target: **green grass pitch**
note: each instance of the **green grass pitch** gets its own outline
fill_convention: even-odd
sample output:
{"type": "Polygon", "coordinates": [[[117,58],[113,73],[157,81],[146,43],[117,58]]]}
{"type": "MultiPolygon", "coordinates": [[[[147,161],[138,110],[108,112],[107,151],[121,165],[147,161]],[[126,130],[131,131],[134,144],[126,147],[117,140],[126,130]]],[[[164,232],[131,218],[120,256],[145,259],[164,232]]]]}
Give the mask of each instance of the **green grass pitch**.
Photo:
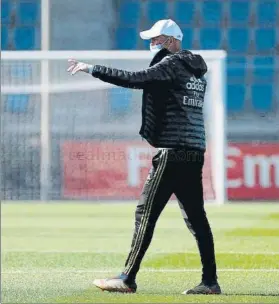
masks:
{"type": "Polygon", "coordinates": [[[134,211],[137,203],[125,204],[90,204],[76,203],[28,204],[2,204],[2,303],[175,303],[279,303],[279,204],[239,204],[219,206],[205,206],[214,232],[219,281],[224,294],[220,296],[185,296],[180,293],[200,282],[201,268],[200,261],[195,241],[185,225],[177,203],[168,204],[157,224],[152,243],[143,261],[141,270],[138,275],[138,292],[132,295],[112,294],[100,291],[91,284],[94,279],[118,274],[122,268],[129,249],[134,225],[134,211]]]}

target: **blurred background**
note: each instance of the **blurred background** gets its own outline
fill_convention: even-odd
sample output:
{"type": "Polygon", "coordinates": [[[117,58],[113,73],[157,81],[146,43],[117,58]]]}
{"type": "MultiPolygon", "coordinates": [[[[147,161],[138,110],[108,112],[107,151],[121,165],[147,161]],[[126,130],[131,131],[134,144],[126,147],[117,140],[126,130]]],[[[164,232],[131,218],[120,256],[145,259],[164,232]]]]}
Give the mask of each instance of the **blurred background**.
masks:
{"type": "MultiPolygon", "coordinates": [[[[179,24],[184,33],[183,48],[194,50],[223,50],[227,51],[226,70],[226,99],[228,158],[227,188],[229,200],[266,200],[279,201],[279,0],[69,0],[49,0],[50,11],[50,50],[68,51],[97,50],[145,50],[149,48],[148,43],[140,39],[139,32],[149,28],[159,19],[171,18],[179,24]]],[[[111,171],[103,168],[94,171],[95,162],[82,159],[77,160],[77,154],[90,144],[92,151],[108,151],[125,149],[133,140],[141,140],[137,136],[140,125],[140,101],[141,93],[117,88],[82,92],[52,94],[51,99],[51,183],[48,193],[49,199],[137,198],[142,182],[140,181],[126,187],[127,164],[118,160],[118,167],[111,171]],[[117,145],[110,148],[99,146],[107,140],[115,140],[117,145]],[[116,135],[115,131],[120,123],[124,127],[116,135]]],[[[15,94],[11,93],[2,94],[2,105],[1,186],[2,198],[9,200],[38,200],[40,196],[40,94],[15,94]]],[[[2,51],[32,51],[41,49],[41,2],[37,0],[1,0],[1,43],[2,51]]],[[[39,76],[40,70],[36,64],[2,61],[1,66],[1,84],[7,86],[33,83],[39,76]]],[[[69,76],[52,68],[50,74],[57,82],[69,76]]],[[[133,68],[142,68],[140,63],[133,68]]],[[[141,171],[142,181],[145,175],[141,171]]]]}

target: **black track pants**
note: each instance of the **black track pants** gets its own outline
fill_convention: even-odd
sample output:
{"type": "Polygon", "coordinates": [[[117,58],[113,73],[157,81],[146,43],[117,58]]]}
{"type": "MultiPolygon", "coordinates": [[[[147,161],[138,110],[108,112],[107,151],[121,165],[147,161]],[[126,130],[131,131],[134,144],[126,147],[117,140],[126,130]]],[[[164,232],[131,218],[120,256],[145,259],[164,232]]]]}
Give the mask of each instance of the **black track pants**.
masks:
{"type": "Polygon", "coordinates": [[[130,252],[126,261],[124,271],[128,276],[128,280],[134,281],[142,260],[151,242],[157,220],[168,201],[173,193],[176,195],[185,221],[188,227],[196,239],[200,254],[203,267],[203,274],[202,279],[209,282],[217,280],[213,237],[204,208],[202,177],[202,170],[204,162],[204,152],[192,151],[181,149],[159,149],[157,154],[152,158],[152,166],[142,192],[135,214],[135,228],[130,252]]]}

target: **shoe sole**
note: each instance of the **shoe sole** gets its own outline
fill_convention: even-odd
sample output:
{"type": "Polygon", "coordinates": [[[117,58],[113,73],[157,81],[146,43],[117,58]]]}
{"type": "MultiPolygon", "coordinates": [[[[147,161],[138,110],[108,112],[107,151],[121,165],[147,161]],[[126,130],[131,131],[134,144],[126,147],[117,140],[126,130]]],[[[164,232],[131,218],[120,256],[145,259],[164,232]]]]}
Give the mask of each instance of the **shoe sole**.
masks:
{"type": "Polygon", "coordinates": [[[204,292],[193,292],[190,291],[182,294],[186,295],[184,294],[189,295],[220,295],[223,293],[220,291],[211,291],[211,290],[207,292],[202,293],[204,292]]]}
{"type": "Polygon", "coordinates": [[[221,293],[213,292],[210,292],[206,293],[186,293],[186,295],[221,295],[221,293]]]}
{"type": "Polygon", "coordinates": [[[112,293],[135,293],[137,292],[133,289],[129,288],[125,289],[109,288],[103,287],[95,284],[93,285],[100,289],[104,292],[105,291],[112,293]]]}

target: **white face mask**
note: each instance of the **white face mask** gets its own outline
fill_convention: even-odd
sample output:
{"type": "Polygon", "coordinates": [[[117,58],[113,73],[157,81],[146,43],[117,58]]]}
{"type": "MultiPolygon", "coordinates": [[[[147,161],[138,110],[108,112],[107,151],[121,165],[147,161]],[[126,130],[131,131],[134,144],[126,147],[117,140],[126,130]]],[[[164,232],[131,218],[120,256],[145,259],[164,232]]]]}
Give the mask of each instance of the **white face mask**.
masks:
{"type": "Polygon", "coordinates": [[[168,38],[167,37],[166,41],[161,44],[153,45],[150,44],[150,51],[154,53],[156,53],[163,49],[164,44],[170,39],[168,38]]]}

